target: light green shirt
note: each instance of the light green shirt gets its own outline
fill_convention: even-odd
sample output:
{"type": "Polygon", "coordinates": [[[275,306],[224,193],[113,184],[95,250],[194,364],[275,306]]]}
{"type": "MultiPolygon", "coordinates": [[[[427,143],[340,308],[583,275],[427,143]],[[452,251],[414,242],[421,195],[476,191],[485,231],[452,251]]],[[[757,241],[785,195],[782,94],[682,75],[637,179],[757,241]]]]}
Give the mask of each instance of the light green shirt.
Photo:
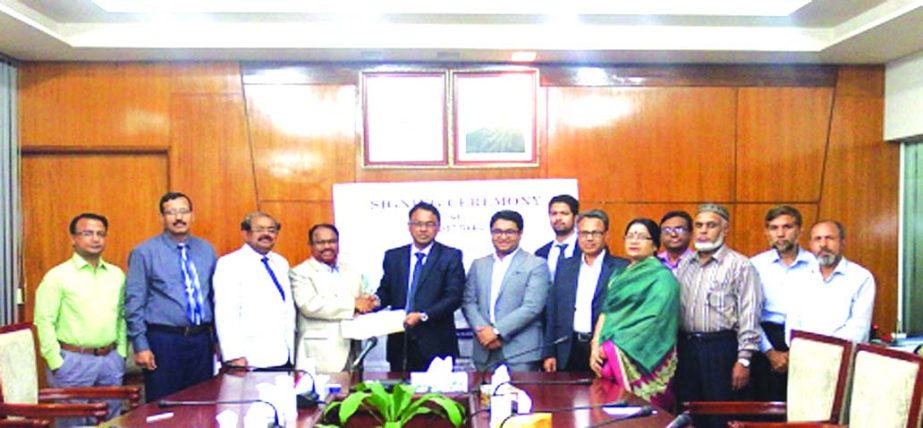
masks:
{"type": "Polygon", "coordinates": [[[51,269],[45,276],[36,291],[34,321],[38,333],[41,352],[50,369],[55,370],[63,364],[59,341],[72,345],[91,348],[102,347],[117,342],[117,352],[125,358],[127,354],[126,326],[124,316],[124,301],[125,275],[121,269],[100,259],[96,269],[79,255],[75,253],[69,260],[51,269]]]}

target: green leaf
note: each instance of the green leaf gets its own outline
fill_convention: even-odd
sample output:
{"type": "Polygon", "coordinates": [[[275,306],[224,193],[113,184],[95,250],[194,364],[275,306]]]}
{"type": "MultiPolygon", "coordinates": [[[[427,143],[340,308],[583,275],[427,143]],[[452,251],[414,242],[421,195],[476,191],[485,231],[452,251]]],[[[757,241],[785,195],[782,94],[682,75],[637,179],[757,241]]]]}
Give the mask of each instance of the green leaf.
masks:
{"type": "Polygon", "coordinates": [[[462,423],[464,416],[464,407],[456,401],[441,394],[430,398],[430,400],[438,405],[445,410],[446,417],[455,427],[459,427],[462,423]]]}
{"type": "Polygon", "coordinates": [[[346,421],[355,413],[364,400],[370,396],[370,394],[366,392],[361,392],[357,391],[346,397],[340,404],[339,416],[339,420],[341,424],[345,425],[346,421]]]}
{"type": "Polygon", "coordinates": [[[401,425],[407,424],[409,420],[416,416],[431,413],[434,411],[428,407],[422,406],[418,406],[412,411],[406,411],[402,413],[400,420],[401,425]]]}
{"type": "Polygon", "coordinates": [[[414,387],[407,385],[400,384],[395,386],[392,393],[392,403],[394,407],[393,412],[395,419],[401,418],[406,409],[411,402],[415,391],[414,387]]]}
{"type": "Polygon", "coordinates": [[[380,382],[368,382],[367,384],[370,395],[367,401],[371,405],[377,409],[385,421],[394,421],[395,419],[392,409],[392,400],[390,395],[385,390],[383,386],[380,382]]]}

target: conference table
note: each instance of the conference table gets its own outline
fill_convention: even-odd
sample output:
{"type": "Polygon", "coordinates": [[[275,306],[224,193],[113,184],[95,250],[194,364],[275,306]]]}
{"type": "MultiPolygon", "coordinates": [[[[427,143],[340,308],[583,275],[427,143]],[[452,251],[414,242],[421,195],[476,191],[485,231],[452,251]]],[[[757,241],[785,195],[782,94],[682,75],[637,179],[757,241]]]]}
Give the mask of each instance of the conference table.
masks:
{"type": "MultiPolygon", "coordinates": [[[[533,401],[533,411],[552,410],[552,423],[553,427],[586,427],[615,419],[600,408],[569,410],[574,407],[585,407],[626,400],[629,404],[641,406],[650,404],[609,381],[595,378],[590,385],[565,384],[541,384],[541,382],[563,382],[587,379],[593,375],[567,373],[512,373],[512,384],[529,393],[533,401]]],[[[103,427],[218,427],[216,415],[225,410],[231,410],[240,415],[238,426],[243,426],[243,418],[251,404],[215,404],[161,407],[157,401],[143,405],[115,419],[102,423],[103,427]],[[148,417],[169,414],[173,416],[153,422],[148,422],[148,417]]],[[[171,401],[220,401],[251,400],[259,398],[257,384],[272,383],[280,373],[254,372],[226,373],[164,398],[171,401]]],[[[467,426],[476,427],[489,427],[489,413],[476,393],[445,394],[464,404],[471,416],[467,426]]],[[[655,407],[655,415],[614,422],[605,426],[619,428],[664,427],[674,418],[667,411],[655,407]]],[[[323,411],[322,407],[299,410],[297,427],[311,427],[318,423],[323,411]]],[[[348,392],[346,386],[358,383],[357,374],[337,373],[331,375],[330,383],[344,385],[343,392],[328,397],[328,401],[345,396],[348,392]]],[[[469,391],[477,391],[482,383],[489,381],[490,374],[469,373],[469,391]]],[[[401,379],[401,373],[364,373],[362,380],[401,379]]],[[[408,425],[430,427],[451,426],[441,420],[424,418],[408,425]]],[[[374,426],[374,420],[369,417],[355,421],[351,419],[347,426],[374,426]]]]}

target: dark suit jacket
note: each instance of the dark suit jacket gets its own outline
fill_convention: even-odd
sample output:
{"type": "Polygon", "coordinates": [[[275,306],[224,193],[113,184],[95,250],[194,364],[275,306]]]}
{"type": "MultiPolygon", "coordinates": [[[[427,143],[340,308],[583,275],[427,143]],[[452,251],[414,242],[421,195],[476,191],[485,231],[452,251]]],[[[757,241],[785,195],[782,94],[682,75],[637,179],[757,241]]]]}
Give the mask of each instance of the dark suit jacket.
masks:
{"type": "MultiPolygon", "coordinates": [[[[551,249],[555,241],[550,241],[543,246],[536,250],[534,254],[539,257],[547,259],[551,249]]],[[[576,246],[576,242],[575,245],[574,252],[572,258],[582,254],[582,252],[579,246],[576,246]]]]}
{"type": "MultiPolygon", "coordinates": [[[[427,313],[428,321],[419,323],[409,331],[410,337],[416,340],[424,358],[429,361],[438,356],[452,356],[457,359],[459,353],[454,320],[454,311],[460,307],[465,283],[465,274],[460,250],[435,242],[424,264],[413,302],[415,311],[427,313]]],[[[383,264],[383,275],[377,293],[382,307],[390,306],[394,309],[404,308],[408,290],[410,262],[410,245],[388,250],[385,254],[383,264]]],[[[403,360],[403,340],[387,340],[387,360],[394,365],[399,365],[403,360]]]]}
{"type": "MultiPolygon", "coordinates": [[[[560,262],[557,268],[552,288],[546,306],[546,319],[544,343],[549,344],[561,337],[571,337],[573,333],[573,327],[579,271],[582,265],[582,257],[571,257],[560,262]]],[[[610,277],[613,273],[625,268],[629,264],[628,260],[613,256],[607,250],[592,302],[592,327],[594,327],[602,310],[610,277]]],[[[569,340],[554,346],[545,347],[543,358],[556,357],[558,368],[563,368],[567,363],[573,343],[569,340]]]]}

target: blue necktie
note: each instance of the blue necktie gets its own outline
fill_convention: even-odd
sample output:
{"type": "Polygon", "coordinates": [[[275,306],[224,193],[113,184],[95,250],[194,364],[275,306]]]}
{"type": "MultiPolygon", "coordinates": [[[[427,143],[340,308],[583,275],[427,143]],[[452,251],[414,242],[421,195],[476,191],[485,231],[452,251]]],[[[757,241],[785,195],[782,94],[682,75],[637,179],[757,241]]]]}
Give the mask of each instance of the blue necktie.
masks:
{"type": "Polygon", "coordinates": [[[272,270],[269,265],[269,261],[268,257],[263,256],[261,260],[265,267],[274,284],[281,296],[283,301],[285,301],[285,295],[283,290],[276,276],[272,270]]]}
{"type": "Polygon", "coordinates": [[[194,263],[189,259],[187,250],[188,246],[186,243],[179,243],[178,247],[180,251],[180,261],[181,273],[183,278],[186,298],[186,316],[188,321],[193,325],[198,325],[202,323],[203,319],[202,301],[199,281],[194,263]]]}
{"type": "Polygon", "coordinates": [[[559,250],[559,253],[557,259],[556,266],[561,261],[565,259],[565,251],[569,244],[565,243],[561,244],[556,244],[556,246],[559,250]]]}
{"type": "Polygon", "coordinates": [[[416,252],[415,255],[417,259],[414,268],[407,297],[407,301],[405,305],[405,311],[408,313],[412,312],[413,308],[413,298],[419,283],[419,279],[423,266],[423,262],[425,255],[423,252],[416,252]]]}

